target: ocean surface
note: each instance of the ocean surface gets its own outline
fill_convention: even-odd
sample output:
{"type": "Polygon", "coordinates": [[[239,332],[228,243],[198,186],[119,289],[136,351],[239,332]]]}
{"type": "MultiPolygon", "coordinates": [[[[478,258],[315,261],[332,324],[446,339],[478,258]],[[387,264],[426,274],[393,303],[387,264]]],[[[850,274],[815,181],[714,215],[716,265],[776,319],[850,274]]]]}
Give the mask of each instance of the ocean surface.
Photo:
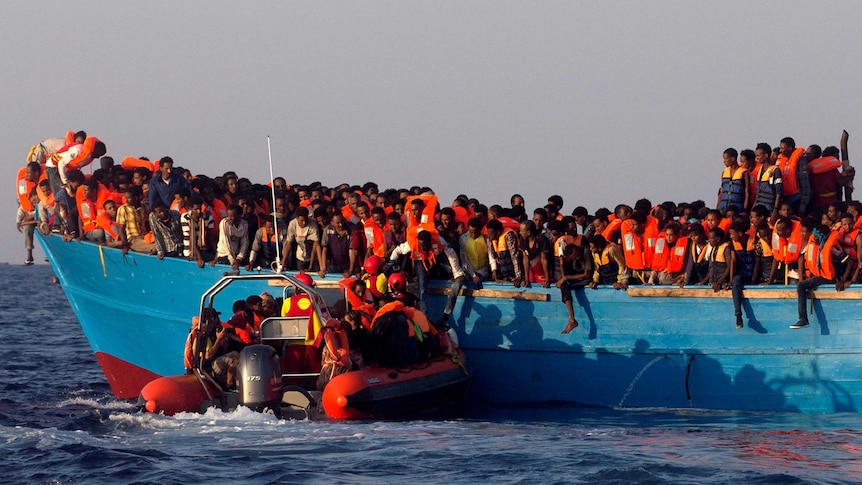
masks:
{"type": "Polygon", "coordinates": [[[556,406],[501,408],[469,403],[458,418],[413,421],[333,422],[288,421],[242,409],[229,413],[185,414],[169,417],[139,413],[131,402],[114,399],[65,297],[49,266],[0,265],[0,482],[60,484],[95,483],[446,483],[692,483],[862,483],[862,414],[820,415],[721,412],[697,410],[654,410],[600,409],[556,406]]]}

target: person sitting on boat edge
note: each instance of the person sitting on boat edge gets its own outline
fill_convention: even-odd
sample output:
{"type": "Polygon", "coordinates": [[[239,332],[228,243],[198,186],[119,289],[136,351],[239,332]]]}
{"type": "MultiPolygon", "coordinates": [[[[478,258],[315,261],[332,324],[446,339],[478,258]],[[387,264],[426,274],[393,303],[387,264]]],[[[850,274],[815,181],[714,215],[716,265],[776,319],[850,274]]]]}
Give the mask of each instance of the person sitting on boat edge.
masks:
{"type": "Polygon", "coordinates": [[[516,288],[521,286],[524,279],[523,261],[519,256],[519,243],[516,231],[510,226],[504,227],[501,221],[496,218],[488,221],[485,227],[488,234],[488,244],[489,264],[491,271],[491,277],[494,281],[501,282],[510,281],[516,288]]]}
{"type": "Polygon", "coordinates": [[[183,256],[190,260],[195,261],[198,267],[202,269],[206,262],[210,262],[211,266],[215,266],[216,243],[214,218],[210,210],[203,208],[203,200],[198,194],[190,196],[188,210],[180,216],[183,238],[183,256]]]}
{"type": "Polygon", "coordinates": [[[561,260],[561,267],[562,277],[554,283],[561,292],[561,298],[568,312],[568,322],[560,334],[567,334],[579,326],[574,314],[572,291],[583,291],[592,279],[594,272],[593,258],[589,249],[583,245],[584,238],[578,237],[576,242],[566,245],[563,250],[563,256],[561,260]]]}
{"type": "Polygon", "coordinates": [[[219,235],[217,249],[216,262],[219,264],[229,264],[234,271],[238,270],[247,255],[249,246],[246,221],[241,218],[242,209],[239,206],[234,204],[228,208],[228,216],[219,223],[219,235]]]}
{"type": "Polygon", "coordinates": [[[589,238],[589,246],[594,262],[594,271],[592,276],[592,280],[589,284],[591,289],[595,289],[600,285],[611,285],[615,290],[626,289],[630,278],[630,271],[625,265],[624,258],[620,249],[616,244],[609,243],[602,234],[596,234],[589,238]]]}
{"type": "Polygon", "coordinates": [[[735,257],[735,253],[731,249],[729,244],[725,239],[725,233],[720,227],[715,227],[708,232],[708,242],[710,246],[710,253],[709,272],[707,280],[699,283],[710,285],[715,293],[721,290],[726,290],[730,288],[730,267],[731,259],[735,257]]]}
{"type": "Polygon", "coordinates": [[[127,202],[118,208],[117,217],[118,230],[121,241],[123,253],[127,254],[129,249],[148,254],[154,254],[156,250],[155,244],[147,238],[151,235],[145,210],[141,205],[142,192],[140,187],[130,185],[125,194],[127,202]]]}
{"type": "Polygon", "coordinates": [[[527,281],[525,286],[529,287],[531,283],[539,283],[545,288],[549,288],[554,281],[553,268],[553,260],[551,256],[551,243],[534,221],[530,220],[521,223],[519,228],[520,246],[524,266],[527,270],[527,281]]]}
{"type": "Polygon", "coordinates": [[[490,268],[487,241],[482,233],[482,224],[479,218],[474,217],[468,220],[466,232],[460,236],[459,244],[460,254],[460,260],[464,271],[472,282],[475,289],[482,289],[482,282],[486,280],[490,277],[490,268]]]}
{"type": "Polygon", "coordinates": [[[686,274],[685,270],[689,262],[689,251],[688,238],[682,235],[682,227],[677,221],[670,221],[665,225],[664,232],[657,238],[651,266],[652,270],[647,284],[656,285],[674,285],[684,287],[686,274]]]}
{"type": "Polygon", "coordinates": [[[454,250],[446,244],[445,240],[439,237],[434,229],[429,227],[429,229],[418,229],[418,232],[408,230],[408,241],[396,247],[391,254],[388,265],[390,270],[402,255],[410,255],[417,280],[420,310],[427,315],[427,303],[426,299],[427,283],[432,271],[436,268],[445,274],[450,273],[453,278],[446,304],[442,315],[436,323],[439,327],[444,325],[454,310],[455,303],[466,278],[454,250]]]}
{"type": "Polygon", "coordinates": [[[730,260],[729,273],[731,284],[732,298],[737,329],[743,328],[743,322],[741,306],[745,284],[752,283],[755,275],[755,254],[756,242],[747,232],[748,228],[745,222],[738,220],[732,223],[729,231],[730,235],[730,244],[734,254],[730,260]]]}
{"type": "Polygon", "coordinates": [[[149,223],[153,234],[156,251],[157,259],[161,260],[165,257],[182,257],[183,249],[183,236],[180,216],[177,211],[169,210],[161,200],[157,200],[149,217],[149,223]]]}
{"type": "Polygon", "coordinates": [[[789,328],[797,329],[809,326],[809,322],[806,310],[806,302],[810,292],[823,284],[834,282],[836,291],[840,292],[849,287],[851,283],[850,277],[858,266],[858,262],[850,260],[849,256],[841,250],[838,242],[839,232],[830,230],[829,226],[821,224],[812,230],[812,235],[800,257],[800,267],[804,266],[810,277],[800,280],[797,284],[797,305],[799,320],[789,328]]]}

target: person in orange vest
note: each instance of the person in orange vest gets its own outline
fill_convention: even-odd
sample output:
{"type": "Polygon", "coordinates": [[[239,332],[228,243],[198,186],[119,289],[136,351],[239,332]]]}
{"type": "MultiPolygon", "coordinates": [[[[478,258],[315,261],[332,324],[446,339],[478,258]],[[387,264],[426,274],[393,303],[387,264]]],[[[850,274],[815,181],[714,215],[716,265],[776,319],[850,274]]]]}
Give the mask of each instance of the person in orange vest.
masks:
{"type": "Polygon", "coordinates": [[[88,180],[77,189],[76,194],[76,202],[78,213],[78,241],[86,240],[102,244],[105,238],[104,230],[100,228],[97,222],[98,214],[103,211],[104,202],[110,198],[110,192],[100,183],[93,177],[88,180]]]}
{"type": "Polygon", "coordinates": [[[109,198],[103,202],[103,211],[98,214],[96,221],[98,225],[105,233],[105,245],[112,248],[121,248],[122,244],[119,239],[118,226],[116,221],[117,209],[116,201],[109,198]]]}
{"type": "Polygon", "coordinates": [[[432,269],[436,266],[441,266],[441,255],[445,258],[448,268],[443,265],[445,272],[451,272],[453,280],[443,314],[437,322],[438,326],[442,326],[453,312],[457,297],[466,278],[464,273],[459,263],[457,254],[433,229],[428,230],[420,229],[412,234],[408,231],[408,240],[394,249],[390,256],[388,267],[393,267],[401,255],[410,255],[416,276],[419,295],[420,310],[427,315],[428,310],[426,299],[427,284],[432,269]]]}
{"type": "Polygon", "coordinates": [[[17,189],[19,205],[16,218],[17,222],[17,230],[24,234],[25,249],[27,254],[24,265],[33,265],[33,236],[35,231],[36,207],[32,202],[31,194],[35,192],[36,186],[42,175],[42,168],[37,162],[29,162],[23,170],[19,170],[19,174],[17,182],[17,189]],[[24,220],[33,221],[24,224],[24,220]],[[32,217],[27,218],[28,215],[32,217]]]}
{"type": "Polygon", "coordinates": [[[801,147],[797,148],[794,139],[790,137],[785,137],[779,143],[779,155],[777,159],[777,165],[781,171],[783,200],[791,204],[794,214],[805,215],[811,194],[808,169],[808,162],[801,147]]]}
{"type": "Polygon", "coordinates": [[[23,232],[25,236],[25,248],[27,256],[23,264],[29,266],[34,264],[33,255],[33,235],[35,231],[35,227],[38,223],[38,211],[39,198],[35,186],[28,195],[28,201],[34,210],[24,210],[19,206],[16,218],[16,226],[19,232],[23,232]]]}
{"type": "Polygon", "coordinates": [[[821,150],[820,146],[815,144],[808,147],[805,152],[805,157],[808,161],[808,169],[812,195],[811,206],[812,210],[822,209],[840,200],[839,195],[843,188],[841,184],[842,178],[839,169],[843,166],[839,158],[840,153],[837,147],[831,146],[821,150]]]}
{"type": "Polygon", "coordinates": [[[797,270],[798,257],[807,241],[802,238],[802,223],[780,215],[774,226],[772,240],[773,263],[769,275],[764,284],[778,283],[783,284],[794,283],[800,279],[797,270]],[[784,268],[784,278],[778,279],[778,267],[784,268]]]}
{"type": "Polygon", "coordinates": [[[689,256],[689,243],[688,238],[682,235],[682,227],[678,222],[672,221],[665,225],[664,233],[657,239],[648,284],[671,285],[684,286],[689,256]]]}
{"type": "Polygon", "coordinates": [[[800,266],[804,265],[811,276],[800,280],[797,284],[797,306],[799,320],[789,327],[794,330],[810,326],[806,310],[806,303],[809,293],[821,285],[834,282],[836,291],[840,292],[850,286],[850,276],[858,265],[857,261],[851,261],[848,255],[841,250],[838,241],[838,232],[830,230],[828,226],[822,224],[812,229],[812,235],[808,242],[804,251],[800,256],[800,266]]]}

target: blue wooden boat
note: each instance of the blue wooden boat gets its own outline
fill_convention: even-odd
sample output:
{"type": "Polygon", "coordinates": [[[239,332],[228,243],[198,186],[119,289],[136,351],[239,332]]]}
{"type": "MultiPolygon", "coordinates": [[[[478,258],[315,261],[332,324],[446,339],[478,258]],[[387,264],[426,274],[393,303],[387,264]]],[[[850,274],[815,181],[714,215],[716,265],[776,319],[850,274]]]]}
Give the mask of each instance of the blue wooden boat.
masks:
{"type": "MultiPolygon", "coordinates": [[[[862,393],[862,291],[854,287],[840,294],[827,286],[814,293],[810,328],[792,330],[787,327],[797,320],[795,287],[756,287],[746,290],[746,328],[736,330],[730,294],[703,288],[639,287],[620,292],[609,288],[577,292],[575,310],[580,326],[568,335],[560,334],[568,318],[557,289],[520,289],[488,283],[483,290],[464,290],[452,318],[473,379],[469,394],[475,400],[497,404],[564,403],[610,407],[693,408],[820,413],[857,412],[862,393]]],[[[38,236],[114,393],[121,398],[136,398],[142,387],[153,378],[183,373],[182,349],[192,318],[200,309],[200,296],[231,268],[222,266],[198,268],[193,262],[128,253],[87,243],[63,242],[59,236],[38,236]]],[[[429,312],[432,318],[442,313],[447,289],[443,284],[430,289],[429,312]]],[[[326,299],[340,297],[335,275],[317,281],[326,299]]],[[[237,299],[246,297],[238,287],[237,299]]]]}

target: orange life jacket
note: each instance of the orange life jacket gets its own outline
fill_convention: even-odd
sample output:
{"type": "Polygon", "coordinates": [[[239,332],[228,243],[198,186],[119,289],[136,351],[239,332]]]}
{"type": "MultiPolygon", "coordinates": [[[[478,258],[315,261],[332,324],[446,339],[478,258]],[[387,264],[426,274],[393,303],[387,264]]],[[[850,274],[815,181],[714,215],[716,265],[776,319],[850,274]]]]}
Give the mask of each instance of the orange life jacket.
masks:
{"type": "Polygon", "coordinates": [[[613,233],[620,228],[623,221],[615,218],[609,222],[608,226],[603,230],[601,234],[608,242],[612,242],[611,238],[613,233]]]}
{"type": "Polygon", "coordinates": [[[105,231],[107,235],[111,236],[115,240],[119,240],[118,233],[118,226],[115,220],[111,220],[107,212],[103,211],[97,215],[96,220],[97,226],[105,231]]]}
{"type": "Polygon", "coordinates": [[[104,202],[110,198],[110,192],[100,182],[95,197],[95,201],[91,198],[84,197],[84,186],[79,186],[76,192],[76,201],[78,209],[80,222],[85,233],[86,232],[99,228],[97,218],[100,213],[104,212],[104,202]]]}
{"type": "Polygon", "coordinates": [[[349,355],[350,351],[349,347],[347,334],[340,326],[336,327],[327,325],[323,333],[325,347],[322,353],[322,366],[328,365],[343,364],[345,359],[349,359],[349,355]]]}
{"type": "Polygon", "coordinates": [[[669,273],[678,273],[682,271],[685,259],[686,250],[688,245],[688,238],[684,237],[679,237],[673,247],[668,247],[665,234],[657,238],[654,251],[654,254],[651,265],[651,269],[657,271],[665,271],[669,273]]]}
{"type": "Polygon", "coordinates": [[[638,270],[643,270],[649,268],[644,255],[644,236],[635,234],[632,230],[631,220],[630,219],[623,222],[621,226],[622,240],[622,248],[626,265],[629,269],[638,270]]]}
{"type": "Polygon", "coordinates": [[[501,234],[497,240],[492,240],[491,243],[495,253],[499,253],[508,250],[505,240],[505,236],[509,233],[515,233],[516,238],[517,240],[517,232],[510,228],[504,226],[503,230],[501,234]]]}
{"type": "Polygon", "coordinates": [[[367,247],[372,250],[373,254],[383,258],[385,252],[384,235],[384,231],[390,229],[387,223],[383,229],[377,226],[370,217],[364,221],[364,231],[367,243],[367,247]]]}
{"type": "MultiPolygon", "coordinates": [[[[26,167],[22,167],[18,172],[17,177],[17,191],[21,208],[27,212],[35,210],[29,199],[29,195],[30,193],[36,185],[36,183],[29,181],[26,177],[26,167]]],[[[46,176],[46,172],[43,166],[39,181],[43,180],[46,176]]]]}
{"type": "Polygon", "coordinates": [[[436,195],[421,195],[419,196],[409,196],[406,201],[405,206],[405,212],[406,224],[408,227],[413,226],[434,227],[434,220],[436,213],[436,208],[438,204],[438,200],[436,195]],[[412,213],[410,209],[414,199],[420,199],[424,201],[425,205],[422,212],[420,221],[414,221],[412,213]]]}
{"type": "Polygon", "coordinates": [[[843,228],[837,231],[839,234],[839,242],[843,250],[853,259],[857,259],[858,256],[856,246],[856,241],[857,237],[860,233],[860,229],[855,228],[849,232],[845,232],[843,228]]]}
{"type": "Polygon", "coordinates": [[[429,251],[423,251],[419,249],[418,235],[421,231],[416,227],[407,227],[407,241],[411,251],[411,259],[417,261],[421,260],[428,270],[436,263],[436,257],[443,249],[438,233],[435,228],[421,229],[431,234],[431,246],[429,251]]]}
{"type": "Polygon", "coordinates": [[[66,167],[66,170],[81,169],[90,164],[93,160],[93,151],[96,143],[100,140],[95,137],[87,137],[83,144],[82,148],[78,155],[69,162],[66,167]]]}
{"type": "Polygon", "coordinates": [[[146,170],[152,171],[153,166],[151,161],[129,156],[123,159],[121,163],[122,168],[126,170],[132,171],[136,168],[142,167],[148,169],[146,170]]]}
{"type": "Polygon", "coordinates": [[[836,276],[835,269],[832,259],[832,249],[837,242],[839,235],[837,231],[832,231],[824,244],[820,247],[814,242],[816,239],[812,237],[807,246],[805,257],[805,266],[812,276],[820,276],[829,280],[834,280],[836,276]]]}
{"type": "Polygon", "coordinates": [[[789,158],[779,154],[777,165],[781,170],[782,174],[782,190],[784,197],[796,195],[799,191],[797,176],[797,164],[804,152],[803,148],[797,146],[789,158]]]}
{"type": "Polygon", "coordinates": [[[803,245],[801,231],[802,227],[800,221],[792,220],[793,227],[790,237],[786,239],[779,236],[777,231],[773,232],[772,249],[773,255],[776,260],[789,264],[793,263],[797,261],[802,250],[803,245]]]}
{"type": "Polygon", "coordinates": [[[842,168],[842,162],[835,157],[823,157],[810,161],[808,164],[809,173],[817,174],[824,173],[832,170],[836,170],[842,168]]]}
{"type": "Polygon", "coordinates": [[[762,164],[756,163],[754,167],[749,172],[749,177],[750,181],[749,186],[749,195],[748,206],[752,208],[755,203],[757,189],[758,179],[757,175],[760,171],[762,167],[762,164]]]}

